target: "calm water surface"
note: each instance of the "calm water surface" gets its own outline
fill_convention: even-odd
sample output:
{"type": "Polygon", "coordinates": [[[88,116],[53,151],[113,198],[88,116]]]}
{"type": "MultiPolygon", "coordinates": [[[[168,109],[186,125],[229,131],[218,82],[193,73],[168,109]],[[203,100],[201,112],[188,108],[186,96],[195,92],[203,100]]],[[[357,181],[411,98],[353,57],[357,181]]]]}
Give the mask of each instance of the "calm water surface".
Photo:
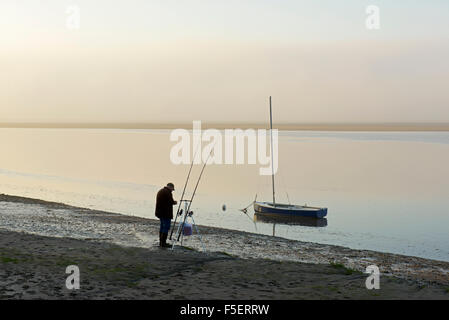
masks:
{"type": "MultiPolygon", "coordinates": [[[[280,202],[329,207],[326,227],[321,227],[254,221],[252,210],[246,215],[239,210],[251,203],[257,193],[257,200],[271,201],[271,176],[259,176],[259,165],[210,165],[206,169],[193,205],[197,224],[201,224],[266,234],[293,239],[404,254],[449,261],[449,132],[306,132],[281,132],[279,143],[279,169],[276,175],[277,198],[280,202]],[[227,211],[221,210],[224,203],[227,211]]],[[[154,201],[157,190],[170,181],[176,184],[175,199],[180,197],[189,166],[170,164],[169,153],[174,143],[169,141],[169,131],[154,130],[36,129],[0,129],[0,193],[13,194],[145,217],[154,217],[154,201]]],[[[194,167],[189,192],[193,190],[196,177],[201,169],[199,165],[194,167]]]]}

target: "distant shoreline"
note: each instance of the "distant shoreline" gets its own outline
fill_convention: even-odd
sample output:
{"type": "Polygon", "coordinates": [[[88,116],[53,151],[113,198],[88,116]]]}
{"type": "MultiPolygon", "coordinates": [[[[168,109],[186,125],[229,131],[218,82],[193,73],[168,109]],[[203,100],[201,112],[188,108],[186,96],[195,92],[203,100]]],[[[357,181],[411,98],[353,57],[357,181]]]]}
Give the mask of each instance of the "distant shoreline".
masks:
{"type": "MultiPolygon", "coordinates": [[[[399,131],[444,132],[449,131],[449,123],[320,123],[298,124],[290,124],[284,123],[275,125],[275,129],[286,131],[399,131]]],[[[163,123],[159,124],[155,123],[0,123],[0,128],[39,128],[62,129],[178,129],[176,128],[188,129],[192,129],[192,123],[163,123]]],[[[268,124],[258,123],[220,123],[202,122],[202,129],[214,128],[217,129],[234,129],[238,128],[245,129],[251,128],[258,129],[264,129],[268,128],[268,124]]]]}

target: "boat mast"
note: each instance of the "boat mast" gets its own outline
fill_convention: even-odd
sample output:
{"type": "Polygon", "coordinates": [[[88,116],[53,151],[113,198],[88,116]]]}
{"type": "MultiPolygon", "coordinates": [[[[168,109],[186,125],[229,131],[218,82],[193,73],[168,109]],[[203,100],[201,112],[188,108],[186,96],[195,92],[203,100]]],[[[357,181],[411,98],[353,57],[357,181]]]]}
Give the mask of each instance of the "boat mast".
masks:
{"type": "Polygon", "coordinates": [[[272,124],[272,99],[270,95],[270,128],[271,144],[270,142],[271,148],[271,155],[272,173],[272,181],[273,199],[273,203],[274,207],[276,205],[275,198],[275,190],[274,177],[274,173],[273,154],[273,140],[272,129],[273,131],[272,124]]]}

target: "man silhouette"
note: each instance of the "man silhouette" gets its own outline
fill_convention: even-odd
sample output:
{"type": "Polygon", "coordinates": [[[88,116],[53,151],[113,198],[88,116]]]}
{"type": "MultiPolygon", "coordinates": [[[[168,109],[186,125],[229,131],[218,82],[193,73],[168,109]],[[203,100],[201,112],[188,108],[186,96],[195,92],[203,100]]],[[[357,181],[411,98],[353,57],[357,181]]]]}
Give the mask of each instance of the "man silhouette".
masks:
{"type": "Polygon", "coordinates": [[[173,183],[168,183],[165,187],[158,191],[156,199],[156,205],[155,214],[160,220],[160,226],[159,239],[160,241],[159,246],[165,248],[171,246],[166,243],[167,238],[171,225],[171,221],[173,218],[173,205],[176,205],[178,203],[173,198],[172,193],[175,189],[173,183]]]}

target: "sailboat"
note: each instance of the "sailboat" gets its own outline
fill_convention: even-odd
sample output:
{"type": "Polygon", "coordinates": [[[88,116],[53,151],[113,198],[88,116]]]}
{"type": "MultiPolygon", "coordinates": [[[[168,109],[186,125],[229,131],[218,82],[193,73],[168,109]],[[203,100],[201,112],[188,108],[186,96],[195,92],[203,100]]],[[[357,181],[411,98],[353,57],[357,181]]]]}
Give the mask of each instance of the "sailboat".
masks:
{"type": "Polygon", "coordinates": [[[273,131],[272,122],[272,100],[270,95],[270,128],[271,140],[270,144],[271,148],[272,179],[273,202],[260,202],[254,201],[254,211],[258,214],[280,215],[289,216],[298,216],[305,217],[322,218],[327,215],[327,208],[314,207],[303,205],[305,206],[288,204],[276,203],[275,196],[274,172],[273,157],[273,144],[272,129],[273,131]]]}

